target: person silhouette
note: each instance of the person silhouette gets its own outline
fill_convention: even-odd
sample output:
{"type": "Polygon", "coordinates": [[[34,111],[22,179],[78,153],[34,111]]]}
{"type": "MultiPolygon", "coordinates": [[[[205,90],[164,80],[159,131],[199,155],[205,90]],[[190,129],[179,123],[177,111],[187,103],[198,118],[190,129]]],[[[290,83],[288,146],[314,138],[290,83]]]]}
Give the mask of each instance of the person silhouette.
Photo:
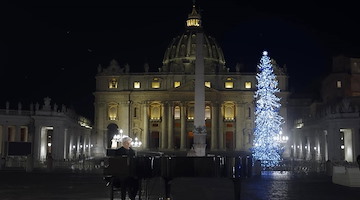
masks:
{"type": "MultiPolygon", "coordinates": [[[[119,183],[120,184],[121,194],[121,199],[124,200],[126,199],[126,193],[128,193],[128,195],[131,200],[135,200],[135,198],[139,189],[139,181],[137,177],[135,176],[128,176],[128,177],[121,179],[119,183]]],[[[131,147],[132,138],[126,136],[121,139],[122,146],[116,150],[115,155],[116,156],[126,157],[129,159],[133,159],[135,156],[135,152],[131,147]]]]}

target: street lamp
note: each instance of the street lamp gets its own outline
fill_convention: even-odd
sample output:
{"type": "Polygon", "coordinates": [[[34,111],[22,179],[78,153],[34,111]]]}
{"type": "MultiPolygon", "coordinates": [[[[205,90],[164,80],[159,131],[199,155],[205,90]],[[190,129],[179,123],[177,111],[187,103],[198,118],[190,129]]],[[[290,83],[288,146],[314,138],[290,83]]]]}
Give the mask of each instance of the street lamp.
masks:
{"type": "Polygon", "coordinates": [[[111,141],[112,142],[111,147],[116,149],[117,147],[118,149],[118,143],[121,142],[122,138],[126,136],[127,135],[123,135],[123,131],[121,128],[118,132],[120,133],[114,135],[111,141]]]}
{"type": "Polygon", "coordinates": [[[284,135],[283,134],[281,130],[279,133],[275,138],[275,140],[279,142],[280,143],[286,143],[288,140],[289,139],[288,136],[284,135]]]}
{"type": "Polygon", "coordinates": [[[131,146],[135,147],[139,147],[143,144],[142,143],[140,140],[137,139],[139,138],[135,137],[134,141],[131,142],[131,146]]]}

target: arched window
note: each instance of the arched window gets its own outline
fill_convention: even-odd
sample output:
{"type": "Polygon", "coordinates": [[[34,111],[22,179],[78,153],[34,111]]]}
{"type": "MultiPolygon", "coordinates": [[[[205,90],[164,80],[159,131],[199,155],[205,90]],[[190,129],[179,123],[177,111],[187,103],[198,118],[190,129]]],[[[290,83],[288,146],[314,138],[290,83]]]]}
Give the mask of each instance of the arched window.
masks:
{"type": "Polygon", "coordinates": [[[206,106],[205,109],[205,119],[211,119],[211,110],[210,106],[206,106]]]}
{"type": "Polygon", "coordinates": [[[181,114],[180,113],[180,106],[175,106],[174,111],[174,119],[180,119],[181,114]]]}
{"type": "Polygon", "coordinates": [[[161,116],[161,109],[160,104],[152,104],[150,108],[150,118],[153,120],[160,120],[161,116]]]}
{"type": "Polygon", "coordinates": [[[224,106],[224,119],[227,120],[234,120],[235,118],[235,108],[234,103],[232,103],[228,102],[230,103],[225,103],[224,106]]]}
{"type": "Polygon", "coordinates": [[[117,119],[117,115],[118,105],[115,103],[109,103],[108,108],[108,116],[109,120],[115,120],[117,119]]]}
{"type": "Polygon", "coordinates": [[[188,109],[188,118],[189,120],[193,120],[194,118],[194,106],[192,105],[193,106],[189,106],[188,109]]]}
{"type": "Polygon", "coordinates": [[[109,81],[109,88],[118,88],[118,82],[116,78],[111,78],[109,81]]]}

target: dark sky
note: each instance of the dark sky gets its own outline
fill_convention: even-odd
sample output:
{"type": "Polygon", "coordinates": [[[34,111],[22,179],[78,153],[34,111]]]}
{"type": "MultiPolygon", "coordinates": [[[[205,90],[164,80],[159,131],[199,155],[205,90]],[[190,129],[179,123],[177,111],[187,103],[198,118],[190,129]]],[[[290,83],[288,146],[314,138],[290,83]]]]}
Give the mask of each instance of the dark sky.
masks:
{"type": "MultiPolygon", "coordinates": [[[[183,33],[186,19],[192,8],[192,0],[161,0],[104,1],[73,1],[69,4],[64,1],[49,1],[38,3],[30,2],[6,1],[2,7],[1,43],[0,108],[4,108],[7,100],[16,108],[18,101],[22,102],[25,109],[30,102],[42,102],[43,98],[48,96],[59,105],[64,104],[75,109],[80,114],[93,119],[93,94],[95,87],[95,76],[98,65],[107,66],[112,59],[116,59],[122,66],[128,63],[132,72],[142,71],[144,62],[148,62],[152,71],[161,66],[164,53],[172,38],[183,33]]],[[[329,71],[332,55],[344,54],[359,57],[360,53],[359,25],[360,21],[356,4],[343,1],[335,3],[318,3],[302,1],[296,2],[292,1],[280,2],[275,1],[199,0],[195,3],[202,11],[203,26],[208,35],[214,36],[223,50],[228,67],[233,71],[237,62],[245,64],[248,71],[255,71],[263,50],[269,51],[269,55],[282,66],[286,64],[290,77],[290,85],[291,91],[299,93],[307,90],[313,81],[320,78],[329,71]]]]}

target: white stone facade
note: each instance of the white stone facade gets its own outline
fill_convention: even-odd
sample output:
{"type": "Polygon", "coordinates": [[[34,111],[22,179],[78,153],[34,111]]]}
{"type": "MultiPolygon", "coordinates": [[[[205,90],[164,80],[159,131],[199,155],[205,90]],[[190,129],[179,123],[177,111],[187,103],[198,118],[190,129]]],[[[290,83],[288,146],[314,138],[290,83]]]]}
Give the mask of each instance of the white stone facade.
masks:
{"type": "Polygon", "coordinates": [[[356,156],[360,154],[360,116],[359,112],[360,100],[360,66],[360,58],[351,58],[343,56],[338,56],[333,58],[332,72],[321,82],[320,100],[298,99],[296,103],[293,101],[289,107],[290,118],[294,120],[294,126],[292,130],[291,145],[291,155],[294,159],[324,161],[329,161],[343,163],[356,163],[356,156]]]}
{"type": "Polygon", "coordinates": [[[44,162],[50,154],[54,160],[63,161],[75,159],[82,155],[90,158],[91,146],[91,133],[92,129],[88,120],[82,117],[77,116],[73,111],[67,109],[63,105],[60,110],[56,104],[51,105],[51,98],[45,98],[43,104],[30,105],[30,110],[23,110],[21,102],[17,105],[17,109],[11,109],[10,102],[6,102],[6,109],[0,109],[0,153],[3,158],[22,156],[31,156],[35,162],[44,162]],[[31,146],[30,152],[26,150],[21,150],[27,143],[31,146]],[[18,148],[14,154],[11,148],[12,146],[18,148]]]}

